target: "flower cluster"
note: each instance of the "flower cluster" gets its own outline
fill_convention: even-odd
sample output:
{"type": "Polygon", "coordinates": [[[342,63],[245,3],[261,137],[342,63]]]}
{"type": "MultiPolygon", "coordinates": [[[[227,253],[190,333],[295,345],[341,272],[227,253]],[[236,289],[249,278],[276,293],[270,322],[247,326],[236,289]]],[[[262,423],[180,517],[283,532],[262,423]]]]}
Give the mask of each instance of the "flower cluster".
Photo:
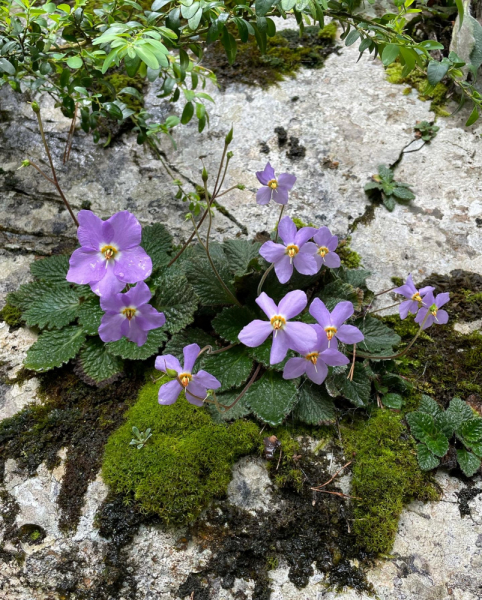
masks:
{"type": "Polygon", "coordinates": [[[394,292],[404,296],[407,299],[401,303],[399,307],[399,311],[401,319],[405,319],[409,313],[416,315],[414,321],[420,325],[423,331],[435,323],[440,324],[446,324],[448,321],[448,313],[444,310],[440,308],[450,300],[449,293],[442,293],[436,296],[433,293],[435,288],[431,286],[427,286],[418,290],[415,287],[410,273],[405,284],[394,289],[394,292]]]}

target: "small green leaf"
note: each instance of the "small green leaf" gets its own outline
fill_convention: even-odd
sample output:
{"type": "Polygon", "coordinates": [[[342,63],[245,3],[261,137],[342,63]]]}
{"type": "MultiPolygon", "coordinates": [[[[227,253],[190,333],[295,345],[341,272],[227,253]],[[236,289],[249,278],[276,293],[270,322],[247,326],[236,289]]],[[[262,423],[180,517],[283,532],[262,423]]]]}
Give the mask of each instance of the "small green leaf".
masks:
{"type": "MultiPolygon", "coordinates": [[[[262,17],[266,15],[269,11],[271,7],[275,2],[275,0],[255,0],[255,6],[256,14],[258,17],[262,17]]],[[[290,10],[288,9],[283,9],[286,10],[290,10]]]]}
{"type": "Polygon", "coordinates": [[[220,393],[226,391],[232,388],[239,387],[248,380],[253,368],[253,360],[249,356],[246,348],[241,346],[237,346],[219,354],[206,357],[203,364],[203,368],[217,378],[221,383],[220,393]]]}
{"type": "MultiPolygon", "coordinates": [[[[209,404],[208,407],[214,422],[219,423],[225,422],[227,421],[240,419],[248,415],[252,411],[246,404],[246,396],[243,396],[232,408],[226,411],[218,409],[215,405],[209,404]]],[[[245,388],[241,387],[240,388],[217,394],[217,398],[219,403],[225,406],[230,406],[236,399],[243,390],[245,388]]]]}
{"type": "Polygon", "coordinates": [[[474,106],[473,110],[467,121],[465,125],[468,127],[475,123],[479,117],[478,107],[476,106],[474,106]]]}
{"type": "Polygon", "coordinates": [[[183,112],[181,116],[181,123],[185,125],[186,124],[190,121],[194,114],[194,104],[191,102],[187,102],[183,110],[183,112]]]}
{"type": "Polygon", "coordinates": [[[297,400],[297,393],[296,384],[291,380],[284,380],[281,375],[272,371],[267,371],[258,381],[254,383],[246,393],[246,404],[252,409],[256,416],[266,423],[273,426],[279,425],[290,412],[295,405],[297,400]]]}
{"type": "Polygon", "coordinates": [[[107,350],[107,346],[98,338],[89,338],[86,343],[80,354],[80,362],[84,373],[87,378],[94,381],[98,385],[121,373],[123,368],[123,362],[119,357],[111,355],[107,350]]]}
{"type": "Polygon", "coordinates": [[[88,299],[81,304],[78,311],[79,322],[83,328],[85,333],[89,335],[97,335],[104,312],[100,306],[99,298],[96,296],[88,299]]]}
{"type": "Polygon", "coordinates": [[[232,65],[235,60],[237,52],[237,46],[236,41],[233,35],[229,32],[226,26],[223,31],[222,42],[224,49],[225,49],[229,64],[232,65]]]}
{"type": "Polygon", "coordinates": [[[345,46],[350,46],[354,44],[360,37],[360,34],[358,30],[354,29],[349,32],[349,33],[345,39],[345,46]]]}
{"type": "Polygon", "coordinates": [[[247,308],[235,306],[225,308],[212,320],[212,325],[216,333],[228,342],[233,343],[239,342],[238,335],[241,330],[254,319],[253,315],[247,308]]]}
{"type": "Polygon", "coordinates": [[[54,290],[34,299],[27,310],[23,315],[28,326],[32,326],[36,325],[42,328],[46,327],[60,329],[71,322],[76,318],[79,306],[79,300],[76,293],[69,287],[54,290]]]}
{"type": "Polygon", "coordinates": [[[295,408],[293,413],[296,418],[305,423],[312,425],[317,425],[335,422],[335,409],[333,401],[322,387],[306,381],[300,387],[298,394],[299,400],[295,408]]]}
{"type": "Polygon", "coordinates": [[[35,261],[30,265],[30,270],[32,274],[39,279],[51,282],[52,283],[66,283],[66,276],[69,269],[69,257],[62,255],[56,255],[54,256],[35,261]]]}
{"type": "Polygon", "coordinates": [[[435,432],[426,436],[425,442],[429,450],[434,454],[439,457],[443,457],[448,452],[449,448],[449,442],[443,433],[439,432],[435,432]]]}
{"type": "Polygon", "coordinates": [[[449,406],[446,411],[446,412],[450,414],[453,421],[455,430],[458,430],[464,422],[473,418],[473,414],[472,410],[468,404],[463,401],[459,398],[455,397],[451,401],[449,406]]]}
{"type": "Polygon", "coordinates": [[[407,414],[406,419],[410,427],[412,435],[421,442],[425,442],[429,436],[434,434],[436,432],[433,417],[425,413],[415,411],[407,414]]]}
{"type": "Polygon", "coordinates": [[[149,331],[146,342],[140,347],[135,343],[123,338],[115,342],[111,342],[106,345],[108,352],[113,355],[119,356],[125,359],[136,360],[144,360],[157,353],[167,338],[166,334],[161,327],[158,329],[149,331]]]}
{"type": "MultiPolygon", "coordinates": [[[[226,291],[214,273],[210,264],[207,259],[199,258],[195,258],[186,264],[186,270],[188,281],[193,287],[197,295],[203,304],[209,306],[232,304],[234,303],[232,296],[226,291]]],[[[232,286],[229,282],[232,276],[228,268],[226,259],[218,259],[215,255],[211,254],[219,275],[226,285],[234,295],[234,290],[232,286]]]]}
{"type": "Polygon", "coordinates": [[[455,428],[454,423],[452,417],[449,413],[442,411],[434,417],[434,424],[437,430],[443,433],[448,440],[453,436],[455,428]]]}
{"type": "Polygon", "coordinates": [[[324,303],[329,311],[332,311],[339,302],[346,301],[351,301],[356,307],[359,301],[357,293],[353,286],[340,280],[337,280],[324,286],[321,292],[317,295],[324,303]]]}
{"type": "Polygon", "coordinates": [[[441,81],[448,71],[450,67],[450,61],[445,61],[439,62],[435,60],[431,60],[428,64],[427,69],[427,78],[430,85],[434,86],[441,81]]]}
{"type": "Polygon", "coordinates": [[[172,237],[164,225],[160,223],[157,223],[143,228],[141,245],[150,257],[151,257],[153,265],[153,269],[166,266],[170,260],[169,254],[172,250],[172,237]]]}
{"type": "Polygon", "coordinates": [[[417,444],[417,458],[419,465],[422,470],[426,471],[434,469],[439,466],[440,462],[428,448],[423,444],[417,444]]]}
{"type": "MultiPolygon", "coordinates": [[[[174,335],[167,343],[162,354],[171,354],[180,360],[182,366],[183,362],[183,348],[188,345],[195,343],[199,345],[201,349],[205,346],[210,345],[214,348],[216,348],[215,340],[202,329],[194,328],[187,328],[182,331],[174,335]]],[[[203,354],[196,362],[196,367],[199,371],[207,354],[203,354]]]]}
{"type": "Polygon", "coordinates": [[[462,470],[467,477],[473,476],[479,468],[481,464],[481,460],[476,456],[473,453],[469,452],[465,449],[457,449],[457,459],[460,466],[462,470]]]}
{"type": "Polygon", "coordinates": [[[396,186],[393,190],[393,195],[400,199],[405,200],[412,200],[415,198],[415,194],[408,188],[401,186],[396,186]]]}
{"type": "Polygon", "coordinates": [[[389,393],[384,395],[381,399],[383,405],[389,408],[398,410],[401,409],[403,402],[403,397],[399,394],[393,393],[389,393]]]}
{"type": "Polygon", "coordinates": [[[198,304],[196,296],[193,289],[183,274],[175,270],[167,270],[153,281],[156,290],[152,304],[159,311],[164,313],[166,318],[165,330],[172,334],[179,332],[193,321],[198,304]]]}
{"type": "Polygon", "coordinates": [[[388,66],[395,61],[399,54],[399,47],[395,44],[387,44],[384,49],[382,53],[382,62],[384,66],[388,66]]]}
{"type": "Polygon", "coordinates": [[[462,436],[462,438],[468,442],[478,442],[482,440],[482,418],[471,418],[463,423],[458,429],[457,433],[462,436]]]}
{"type": "Polygon", "coordinates": [[[33,299],[38,298],[54,290],[67,289],[70,287],[66,281],[64,285],[60,286],[47,281],[34,281],[20,286],[20,287],[16,292],[12,292],[7,295],[7,303],[25,312],[31,304],[33,299]]]}
{"type": "Polygon", "coordinates": [[[339,394],[347,399],[357,407],[365,406],[370,401],[371,383],[365,368],[362,364],[356,361],[352,380],[348,378],[349,369],[342,372],[336,373],[332,376],[333,382],[337,389],[339,394]]]}
{"type": "Polygon", "coordinates": [[[201,6],[197,11],[192,17],[188,19],[188,23],[189,27],[192,31],[196,30],[200,23],[203,13],[201,6]]]}
{"type": "Polygon", "coordinates": [[[395,199],[390,195],[388,196],[384,194],[382,194],[382,200],[384,205],[387,209],[389,212],[393,212],[394,208],[395,210],[396,204],[395,199]]]}
{"type": "Polygon", "coordinates": [[[5,58],[1,57],[3,58],[0,58],[0,72],[4,72],[8,74],[14,76],[16,71],[15,68],[11,62],[5,58]]]}
{"type": "Polygon", "coordinates": [[[85,341],[86,337],[82,327],[74,326],[69,326],[63,329],[43,332],[29,350],[24,364],[27,369],[31,369],[37,371],[47,371],[55,367],[59,367],[63,364],[74,358],[85,341]]]}
{"type": "Polygon", "coordinates": [[[419,411],[430,415],[433,417],[435,417],[441,413],[442,411],[441,407],[431,398],[427,395],[423,394],[418,409],[419,411]]]}
{"type": "Polygon", "coordinates": [[[353,324],[360,329],[364,336],[364,340],[356,345],[361,352],[368,352],[372,354],[390,355],[393,351],[393,347],[398,345],[401,340],[400,336],[378,319],[374,317],[367,316],[366,318],[356,320],[353,324]]]}
{"type": "Polygon", "coordinates": [[[257,242],[253,242],[246,240],[240,240],[232,239],[225,242],[223,245],[229,268],[234,275],[238,277],[241,277],[252,269],[253,266],[258,264],[259,258],[259,249],[262,245],[257,242]]]}
{"type": "Polygon", "coordinates": [[[82,59],[78,56],[73,56],[68,58],[67,63],[68,66],[73,69],[78,69],[82,67],[83,63],[82,59]]]}

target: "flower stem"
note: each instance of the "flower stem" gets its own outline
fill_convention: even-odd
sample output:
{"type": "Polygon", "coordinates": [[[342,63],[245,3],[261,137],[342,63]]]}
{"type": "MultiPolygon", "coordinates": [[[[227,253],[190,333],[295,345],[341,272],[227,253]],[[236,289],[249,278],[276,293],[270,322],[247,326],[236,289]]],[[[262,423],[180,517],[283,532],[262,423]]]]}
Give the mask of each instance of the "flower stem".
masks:
{"type": "Polygon", "coordinates": [[[383,307],[369,312],[366,314],[373,314],[379,312],[383,310],[392,308],[400,305],[402,303],[400,302],[393,304],[386,307],[383,307]]]}
{"type": "Polygon", "coordinates": [[[276,231],[275,242],[276,243],[278,239],[278,230],[280,221],[282,217],[284,211],[285,205],[281,205],[281,208],[278,220],[276,227],[276,231]]]}
{"type": "MultiPolygon", "coordinates": [[[[252,385],[256,379],[262,366],[259,363],[253,375],[245,387],[233,402],[228,406],[217,403],[224,409],[224,413],[225,412],[233,408],[242,398],[252,385]]],[[[215,395],[214,396],[216,399],[215,395]]]]}
{"type": "Polygon", "coordinates": [[[209,355],[213,355],[221,353],[230,349],[238,345],[240,343],[236,342],[229,345],[225,347],[215,350],[213,350],[211,345],[207,345],[200,350],[197,357],[198,359],[205,351],[209,355]]]}
{"type": "Polygon", "coordinates": [[[259,283],[257,290],[257,296],[261,295],[262,287],[267,277],[274,267],[274,263],[272,263],[264,273],[259,283]]]}
{"type": "Polygon", "coordinates": [[[374,296],[376,297],[382,295],[391,291],[392,291],[398,287],[399,286],[395,286],[391,288],[380,292],[375,294],[374,296]]]}

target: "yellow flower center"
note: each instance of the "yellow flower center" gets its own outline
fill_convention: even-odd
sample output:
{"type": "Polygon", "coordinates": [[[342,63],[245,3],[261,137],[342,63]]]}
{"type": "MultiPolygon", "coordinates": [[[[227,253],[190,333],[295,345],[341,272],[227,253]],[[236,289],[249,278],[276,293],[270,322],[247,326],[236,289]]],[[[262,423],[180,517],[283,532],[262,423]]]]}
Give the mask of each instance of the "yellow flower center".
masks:
{"type": "Polygon", "coordinates": [[[277,189],[278,185],[278,183],[276,179],[273,179],[269,181],[267,185],[272,189],[274,190],[277,189]]]}
{"type": "Polygon", "coordinates": [[[324,246],[320,246],[317,251],[317,255],[318,253],[322,258],[327,254],[329,253],[329,249],[328,248],[324,246]]]}
{"type": "Polygon", "coordinates": [[[411,299],[420,303],[422,302],[422,299],[419,292],[415,292],[417,293],[413,294],[411,299]]]}
{"type": "Polygon", "coordinates": [[[281,329],[283,329],[286,324],[286,319],[283,317],[278,315],[274,315],[270,320],[270,322],[274,330],[277,331],[281,329]]]}
{"type": "Polygon", "coordinates": [[[316,366],[319,355],[319,352],[312,352],[306,355],[305,354],[305,359],[310,361],[314,366],[315,364],[316,366]]]}
{"type": "Polygon", "coordinates": [[[438,306],[437,308],[436,304],[432,304],[429,310],[430,314],[431,313],[435,318],[438,312],[438,306]]]}
{"type": "Polygon", "coordinates": [[[178,377],[180,384],[185,388],[188,386],[192,378],[192,374],[190,373],[180,373],[178,377]]]}
{"type": "Polygon", "coordinates": [[[118,251],[115,247],[108,245],[105,246],[101,248],[101,252],[105,257],[108,261],[109,260],[115,257],[115,255],[118,251]]]}
{"type": "Polygon", "coordinates": [[[136,313],[136,309],[134,308],[126,308],[121,311],[129,321],[134,317],[136,313]]]}
{"type": "Polygon", "coordinates": [[[297,255],[299,251],[299,247],[298,246],[294,244],[291,244],[286,247],[286,255],[287,253],[289,257],[292,258],[297,255]]]}
{"type": "Polygon", "coordinates": [[[337,328],[333,326],[329,326],[324,328],[327,335],[328,340],[331,341],[337,331],[337,328]]]}

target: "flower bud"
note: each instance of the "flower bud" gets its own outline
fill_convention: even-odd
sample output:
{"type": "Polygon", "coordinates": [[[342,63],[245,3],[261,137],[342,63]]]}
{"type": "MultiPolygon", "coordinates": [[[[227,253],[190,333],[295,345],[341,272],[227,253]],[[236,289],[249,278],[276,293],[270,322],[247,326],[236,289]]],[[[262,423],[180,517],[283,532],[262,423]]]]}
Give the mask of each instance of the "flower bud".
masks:
{"type": "Polygon", "coordinates": [[[246,186],[243,184],[238,184],[237,187],[237,189],[241,190],[245,190],[246,186]]]}
{"type": "Polygon", "coordinates": [[[177,377],[178,375],[177,371],[173,369],[168,369],[170,368],[166,369],[166,374],[171,377],[177,377]]]}
{"type": "Polygon", "coordinates": [[[233,152],[229,151],[227,154],[227,159],[230,160],[233,156],[234,155],[233,152]]]}
{"type": "Polygon", "coordinates": [[[207,182],[208,178],[208,173],[205,167],[203,167],[202,174],[202,178],[203,182],[207,182]]]}
{"type": "Polygon", "coordinates": [[[233,126],[228,133],[225,138],[225,145],[228,146],[231,142],[233,138],[233,126]]]}
{"type": "Polygon", "coordinates": [[[26,160],[23,160],[20,167],[16,170],[20,170],[22,168],[30,166],[30,162],[27,158],[26,160]]]}
{"type": "Polygon", "coordinates": [[[32,102],[31,106],[33,111],[37,114],[40,113],[40,108],[38,103],[36,102],[32,102]]]}

